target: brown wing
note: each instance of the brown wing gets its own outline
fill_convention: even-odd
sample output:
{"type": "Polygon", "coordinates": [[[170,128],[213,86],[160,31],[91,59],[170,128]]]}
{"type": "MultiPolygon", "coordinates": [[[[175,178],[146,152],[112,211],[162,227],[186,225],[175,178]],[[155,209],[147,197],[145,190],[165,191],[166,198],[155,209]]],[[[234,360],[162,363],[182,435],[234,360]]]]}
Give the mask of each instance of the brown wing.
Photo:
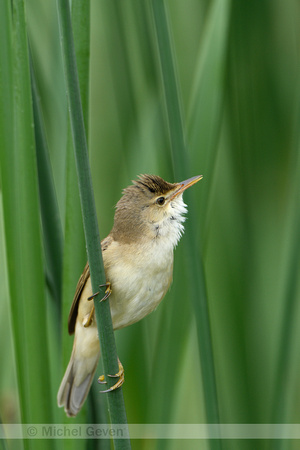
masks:
{"type": "Polygon", "coordinates": [[[83,272],[78,281],[75,293],[71,307],[68,320],[68,331],[71,336],[75,332],[75,327],[78,311],[79,300],[83,289],[90,275],[89,263],[87,262],[83,272]]]}
{"type": "MultiPolygon", "coordinates": [[[[79,300],[84,287],[90,275],[89,263],[87,262],[83,272],[78,281],[75,293],[71,307],[68,320],[68,331],[71,336],[75,331],[75,327],[78,311],[79,300]]],[[[113,239],[109,234],[101,243],[102,252],[104,252],[113,239]]]]}

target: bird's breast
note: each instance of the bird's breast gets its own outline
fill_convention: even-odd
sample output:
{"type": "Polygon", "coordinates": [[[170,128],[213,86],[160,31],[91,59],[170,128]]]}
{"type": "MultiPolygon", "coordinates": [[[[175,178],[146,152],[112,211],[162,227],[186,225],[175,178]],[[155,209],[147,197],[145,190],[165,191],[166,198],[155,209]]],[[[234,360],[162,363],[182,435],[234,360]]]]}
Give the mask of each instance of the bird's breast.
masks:
{"type": "Polygon", "coordinates": [[[112,318],[114,329],[118,329],[134,323],[140,320],[154,310],[158,305],[166,293],[172,280],[173,264],[173,248],[167,248],[157,242],[151,242],[149,246],[146,245],[139,247],[131,245],[121,245],[115,241],[104,253],[104,263],[107,280],[111,282],[112,292],[110,299],[110,303],[112,318]]]}

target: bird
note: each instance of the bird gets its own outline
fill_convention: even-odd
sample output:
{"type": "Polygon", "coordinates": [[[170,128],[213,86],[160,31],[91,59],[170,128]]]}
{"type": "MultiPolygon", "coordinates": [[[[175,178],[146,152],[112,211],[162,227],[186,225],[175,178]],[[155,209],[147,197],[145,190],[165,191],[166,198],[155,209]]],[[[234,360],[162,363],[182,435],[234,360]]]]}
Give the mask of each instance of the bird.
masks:
{"type": "MultiPolygon", "coordinates": [[[[108,236],[101,241],[101,247],[107,286],[106,295],[109,299],[113,328],[117,330],[135,323],[154,311],[169,289],[173,275],[173,266],[174,250],[184,231],[184,224],[187,207],[183,200],[183,192],[203,178],[202,174],[178,183],[169,183],[159,176],[142,174],[123,190],[122,196],[116,205],[113,227],[108,236]]],[[[63,407],[68,417],[77,416],[85,401],[95,374],[100,354],[100,347],[94,310],[94,302],[90,301],[95,295],[92,290],[89,266],[87,263],[77,285],[68,320],[68,331],[70,335],[74,334],[74,339],[71,357],[57,395],[58,406],[63,407]]],[[[124,372],[120,362],[119,381],[108,391],[121,385],[124,380],[124,372]]],[[[99,377],[99,382],[104,379],[99,377]]]]}

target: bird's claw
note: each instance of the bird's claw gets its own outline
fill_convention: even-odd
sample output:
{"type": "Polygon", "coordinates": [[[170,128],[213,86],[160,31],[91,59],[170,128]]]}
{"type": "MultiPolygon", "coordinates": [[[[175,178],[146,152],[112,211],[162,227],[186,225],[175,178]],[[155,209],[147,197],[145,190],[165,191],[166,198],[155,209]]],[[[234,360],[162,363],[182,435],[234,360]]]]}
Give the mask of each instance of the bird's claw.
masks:
{"type": "Polygon", "coordinates": [[[85,317],[82,323],[85,328],[89,327],[91,324],[93,320],[93,316],[95,308],[94,309],[94,305],[93,305],[91,310],[89,314],[86,316],[85,317]]]}
{"type": "MultiPolygon", "coordinates": [[[[110,392],[117,389],[117,388],[121,387],[124,382],[124,369],[122,364],[118,358],[118,364],[119,370],[116,374],[112,375],[108,374],[108,377],[115,378],[119,378],[117,382],[110,388],[106,390],[102,391],[99,392],[104,393],[110,392]]],[[[98,383],[102,384],[106,384],[108,382],[104,381],[104,377],[102,374],[98,379],[98,383]]]]}
{"type": "Polygon", "coordinates": [[[100,287],[106,287],[105,293],[104,297],[99,301],[101,302],[107,299],[111,294],[112,293],[111,284],[112,283],[108,282],[104,284],[99,286],[100,287]]]}
{"type": "MultiPolygon", "coordinates": [[[[105,300],[110,296],[112,292],[111,288],[111,284],[112,283],[108,282],[107,283],[99,285],[99,288],[104,287],[106,287],[105,294],[103,298],[99,301],[101,302],[105,300]]],[[[93,299],[98,295],[99,295],[100,291],[98,291],[90,296],[87,300],[89,301],[93,299]]]]}
{"type": "Polygon", "coordinates": [[[107,384],[107,381],[106,383],[104,375],[100,375],[98,378],[98,383],[101,384],[107,384]]]}
{"type": "MultiPolygon", "coordinates": [[[[91,324],[93,320],[94,310],[95,312],[94,304],[90,312],[85,318],[83,321],[83,326],[85,327],[89,327],[91,324]]],[[[105,294],[103,298],[99,301],[101,302],[105,300],[110,296],[112,292],[111,287],[111,283],[109,282],[106,283],[98,286],[101,288],[102,287],[106,287],[105,294]]],[[[89,301],[96,297],[100,292],[100,291],[97,292],[86,299],[89,301]]]]}

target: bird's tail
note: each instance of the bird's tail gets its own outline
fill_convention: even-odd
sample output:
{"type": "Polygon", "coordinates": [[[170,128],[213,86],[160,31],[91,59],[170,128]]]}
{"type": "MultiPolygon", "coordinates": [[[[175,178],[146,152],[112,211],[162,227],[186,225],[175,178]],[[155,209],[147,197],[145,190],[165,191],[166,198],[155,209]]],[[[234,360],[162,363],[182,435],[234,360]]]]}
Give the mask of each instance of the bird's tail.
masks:
{"type": "Polygon", "coordinates": [[[64,406],[64,409],[68,417],[73,417],[77,415],[86,399],[95,373],[100,353],[85,359],[81,358],[76,358],[75,349],[74,345],[70,360],[60,386],[57,396],[58,407],[64,406]]]}

